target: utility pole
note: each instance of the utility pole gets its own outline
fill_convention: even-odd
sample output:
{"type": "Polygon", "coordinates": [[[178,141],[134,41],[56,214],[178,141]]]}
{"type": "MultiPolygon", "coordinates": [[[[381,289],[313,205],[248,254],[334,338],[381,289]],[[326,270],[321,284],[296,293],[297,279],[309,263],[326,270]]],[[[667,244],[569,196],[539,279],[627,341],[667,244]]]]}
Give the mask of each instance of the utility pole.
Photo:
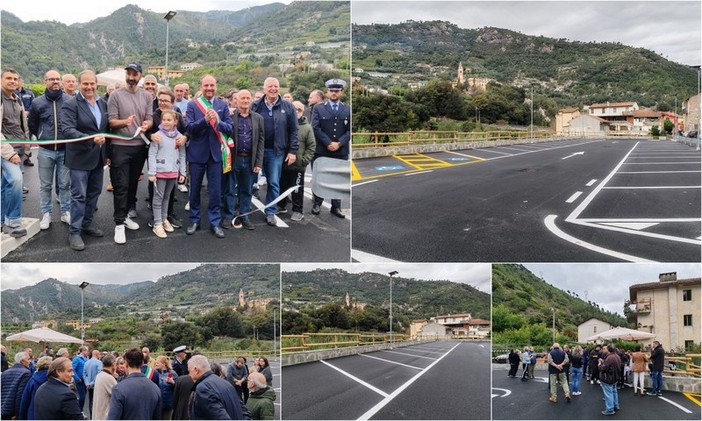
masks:
{"type": "Polygon", "coordinates": [[[396,271],[391,271],[393,272],[389,272],[390,280],[390,302],[389,319],[390,345],[392,349],[393,342],[392,331],[393,318],[392,311],[392,280],[393,276],[398,274],[398,272],[396,271]]]}

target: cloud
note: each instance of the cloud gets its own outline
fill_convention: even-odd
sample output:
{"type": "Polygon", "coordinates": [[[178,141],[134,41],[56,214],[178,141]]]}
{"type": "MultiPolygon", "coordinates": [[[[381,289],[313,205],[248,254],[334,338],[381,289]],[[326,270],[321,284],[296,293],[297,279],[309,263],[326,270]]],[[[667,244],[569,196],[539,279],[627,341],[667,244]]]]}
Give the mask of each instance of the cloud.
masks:
{"type": "Polygon", "coordinates": [[[2,273],[2,290],[11,289],[17,289],[36,284],[48,278],[54,278],[70,284],[77,284],[86,281],[96,284],[126,284],[148,280],[156,281],[163,276],[189,270],[199,266],[199,264],[187,263],[87,263],[43,263],[39,264],[9,263],[3,263],[1,267],[2,273]]]}

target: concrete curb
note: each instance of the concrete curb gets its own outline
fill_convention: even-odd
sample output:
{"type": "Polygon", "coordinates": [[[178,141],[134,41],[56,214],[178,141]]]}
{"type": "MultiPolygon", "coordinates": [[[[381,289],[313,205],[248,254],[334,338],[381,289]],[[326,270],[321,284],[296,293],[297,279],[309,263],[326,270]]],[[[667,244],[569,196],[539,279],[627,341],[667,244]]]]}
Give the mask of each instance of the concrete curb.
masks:
{"type": "Polygon", "coordinates": [[[16,249],[40,232],[39,224],[40,220],[37,218],[22,218],[21,226],[27,230],[27,236],[16,238],[12,237],[8,234],[2,233],[2,237],[0,249],[0,257],[4,258],[12,251],[16,249]]]}

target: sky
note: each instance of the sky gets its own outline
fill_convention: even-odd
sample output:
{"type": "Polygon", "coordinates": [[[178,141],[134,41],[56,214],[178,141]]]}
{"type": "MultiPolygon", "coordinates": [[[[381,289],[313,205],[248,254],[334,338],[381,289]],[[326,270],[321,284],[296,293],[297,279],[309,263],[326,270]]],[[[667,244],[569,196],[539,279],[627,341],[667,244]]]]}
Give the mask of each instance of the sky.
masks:
{"type": "Polygon", "coordinates": [[[403,2],[400,8],[397,1],[361,1],[352,1],[352,22],[358,24],[383,23],[395,24],[411,20],[419,21],[442,20],[451,22],[462,28],[475,29],[486,27],[495,27],[508,29],[528,35],[541,35],[554,38],[566,38],[573,41],[619,42],[626,45],[650,49],[675,62],[687,65],[699,65],[702,45],[700,23],[702,8],[700,1],[588,1],[583,2],[567,1],[471,1],[457,2],[453,1],[403,2]]]}
{"type": "Polygon", "coordinates": [[[128,284],[143,281],[157,281],[160,277],[192,269],[200,265],[195,263],[131,263],[127,264],[89,263],[6,263],[1,265],[2,277],[1,290],[16,289],[36,284],[48,278],[54,278],[70,284],[79,284],[84,281],[96,284],[128,284]]]}
{"type": "Polygon", "coordinates": [[[290,4],[292,0],[241,0],[233,1],[199,0],[195,2],[191,0],[170,0],[166,2],[158,2],[143,0],[101,0],[95,1],[49,2],[54,5],[50,7],[42,6],[38,7],[37,2],[29,1],[4,2],[2,9],[11,12],[25,22],[32,20],[55,20],[68,25],[75,23],[85,23],[100,17],[107,16],[116,10],[128,4],[135,4],[142,9],[166,13],[170,10],[198,11],[202,12],[214,10],[242,10],[250,7],[274,3],[290,4]]]}
{"type": "Polygon", "coordinates": [[[398,271],[397,277],[412,278],[423,280],[445,280],[468,284],[483,292],[491,293],[491,265],[484,264],[443,263],[439,264],[431,263],[383,263],[343,264],[335,263],[333,264],[282,264],[282,272],[303,271],[312,271],[316,269],[342,269],[350,273],[372,272],[386,275],[392,271],[398,271]]]}
{"type": "Polygon", "coordinates": [[[582,300],[595,302],[607,310],[623,315],[623,305],[625,300],[629,299],[629,286],[643,283],[658,282],[658,275],[662,273],[677,272],[677,279],[696,278],[701,276],[702,268],[701,264],[661,263],[654,263],[650,264],[640,263],[635,264],[630,263],[564,264],[552,263],[545,263],[541,264],[523,264],[527,269],[537,276],[541,277],[548,283],[564,291],[576,292],[582,300]],[[587,299],[584,298],[587,290],[587,299]]]}

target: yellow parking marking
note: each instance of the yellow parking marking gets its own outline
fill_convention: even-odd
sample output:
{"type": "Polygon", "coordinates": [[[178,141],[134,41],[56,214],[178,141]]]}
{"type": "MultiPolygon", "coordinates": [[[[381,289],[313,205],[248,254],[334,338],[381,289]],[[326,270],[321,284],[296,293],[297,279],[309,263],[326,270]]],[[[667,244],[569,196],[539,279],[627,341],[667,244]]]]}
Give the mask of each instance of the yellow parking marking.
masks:
{"type": "Polygon", "coordinates": [[[357,181],[361,179],[362,178],[353,160],[351,162],[352,177],[352,181],[357,181]]]}
{"type": "Polygon", "coordinates": [[[484,161],[485,159],[483,158],[470,155],[456,152],[452,151],[443,151],[445,152],[461,156],[475,159],[479,161],[484,161]]]}
{"type": "Polygon", "coordinates": [[[393,155],[393,157],[419,170],[439,168],[452,166],[452,165],[444,161],[424,155],[420,154],[414,154],[412,155],[405,155],[401,156],[397,155],[393,155]]]}
{"type": "Polygon", "coordinates": [[[699,394],[688,393],[684,393],[682,394],[692,401],[697,405],[702,407],[702,402],[698,399],[702,396],[699,394]]]}

